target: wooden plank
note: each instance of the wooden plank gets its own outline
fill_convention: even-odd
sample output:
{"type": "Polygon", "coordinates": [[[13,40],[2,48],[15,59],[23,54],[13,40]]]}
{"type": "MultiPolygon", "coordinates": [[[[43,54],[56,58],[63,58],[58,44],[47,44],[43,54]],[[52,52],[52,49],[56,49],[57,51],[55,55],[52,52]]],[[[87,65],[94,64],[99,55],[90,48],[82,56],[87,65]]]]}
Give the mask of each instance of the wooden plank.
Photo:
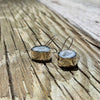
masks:
{"type": "MultiPolygon", "coordinates": [[[[7,66],[5,67],[1,67],[0,72],[1,78],[0,85],[1,83],[0,89],[2,90],[0,93],[1,93],[0,98],[4,95],[5,99],[12,98],[12,100],[17,100],[15,99],[22,100],[56,100],[54,99],[61,100],[89,100],[93,99],[98,100],[100,97],[99,92],[100,94],[100,81],[99,72],[100,74],[99,63],[100,56],[99,49],[89,42],[92,40],[82,34],[84,33],[73,26],[67,21],[60,16],[49,10],[45,6],[38,2],[34,0],[34,1],[25,2],[21,1],[13,1],[9,0],[6,5],[2,9],[0,17],[0,19],[3,15],[4,21],[3,19],[3,24],[0,24],[1,29],[0,34],[0,43],[4,45],[0,52],[0,61],[1,59],[0,65],[3,66],[7,66]],[[64,71],[60,69],[57,63],[57,54],[52,53],[52,59],[53,59],[51,63],[37,63],[32,61],[31,59],[30,50],[33,46],[39,45],[43,45],[54,35],[56,35],[56,39],[51,43],[50,47],[55,48],[58,50],[62,47],[63,44],[65,39],[69,36],[73,37],[74,39],[74,43],[71,47],[71,49],[76,51],[79,54],[80,58],[78,65],[78,70],[74,71],[64,71]],[[3,83],[6,78],[7,80],[5,87],[9,89],[10,91],[8,94],[8,90],[4,92],[5,88],[4,89],[2,83],[3,83]],[[8,83],[10,86],[9,88],[7,85],[8,83]],[[4,72],[6,73],[4,76],[4,72]],[[7,54],[4,56],[2,55],[7,54]],[[5,77],[4,79],[2,78],[5,77]],[[10,94],[11,96],[8,95],[10,94]]],[[[69,39],[66,44],[64,48],[66,48],[70,45],[71,39],[69,39]]]]}
{"type": "MultiPolygon", "coordinates": [[[[0,100],[10,100],[11,98],[11,90],[9,80],[8,72],[7,67],[8,67],[7,62],[6,56],[4,54],[0,56],[0,100]]],[[[5,51],[4,46],[3,45],[5,44],[2,44],[2,48],[4,48],[1,50],[5,51]]],[[[0,51],[0,53],[1,53],[1,52],[0,51]]]]}
{"type": "MultiPolygon", "coordinates": [[[[42,91],[41,91],[41,96],[39,96],[39,98],[41,97],[41,99],[46,97],[43,97],[43,95],[42,95],[42,91]]],[[[25,45],[27,44],[25,43],[27,40],[23,40],[23,41],[25,45]]],[[[27,39],[23,37],[23,35],[21,34],[21,36],[22,38],[27,39]]],[[[27,47],[26,49],[29,48],[27,47]]],[[[36,91],[39,90],[37,89],[36,91]]],[[[26,65],[27,63],[25,63],[26,65]]],[[[28,80],[27,80],[28,83],[28,80]]],[[[22,33],[22,31],[21,32],[22,33]]],[[[27,58],[27,59],[29,59],[27,58]]],[[[26,60],[28,62],[27,60],[26,60]]],[[[30,66],[28,65],[28,66],[30,66]]],[[[25,72],[24,73],[25,74],[25,72]]],[[[26,57],[25,57],[26,58],[26,57]]],[[[34,85],[35,85],[35,84],[34,85]]],[[[37,88],[37,87],[36,87],[37,88]]],[[[32,92],[31,93],[32,93],[32,92]]],[[[38,98],[38,97],[37,98],[38,98]]],[[[44,99],[43,100],[44,100],[44,99]]]]}
{"type": "MultiPolygon", "coordinates": [[[[0,46],[1,46],[0,51],[0,100],[12,100],[10,99],[14,100],[13,91],[12,83],[10,70],[9,69],[9,62],[8,58],[7,53],[8,52],[6,48],[8,47],[4,44],[8,42],[9,42],[9,37],[11,40],[11,37],[10,36],[6,37],[8,36],[6,35],[10,33],[7,33],[7,29],[8,31],[6,24],[7,22],[5,16],[2,12],[2,9],[0,12],[3,17],[2,21],[0,18],[1,26],[1,42],[0,40],[1,45],[0,46]]],[[[13,45],[13,43],[10,45],[8,46],[11,46],[13,45]]],[[[9,50],[14,50],[12,48],[9,50]]]]}
{"type": "MultiPolygon", "coordinates": [[[[14,86],[14,90],[16,97],[20,98],[18,99],[22,99],[27,98],[25,99],[29,98],[28,99],[34,96],[31,95],[33,95],[32,89],[31,86],[32,83],[31,80],[28,80],[33,78],[31,76],[29,79],[30,73],[29,74],[30,71],[30,67],[31,69],[29,62],[28,65],[28,67],[25,67],[27,64],[28,61],[26,60],[27,61],[25,64],[24,62],[21,58],[20,60],[21,56],[24,54],[22,53],[23,54],[18,54],[16,55],[20,55],[20,59],[19,56],[18,58],[16,57],[18,61],[19,62],[11,63],[11,70],[13,77],[14,83],[13,81],[14,86]],[[19,72],[17,74],[16,69],[16,67],[19,72]],[[15,63],[19,63],[20,68],[19,66],[18,68],[18,64],[15,63]],[[16,65],[14,69],[13,66],[15,65],[16,65]],[[19,89],[18,86],[18,85],[20,85],[19,89]],[[19,79],[19,81],[16,80],[19,79]],[[30,82],[30,86],[29,84],[30,82]]],[[[35,96],[36,98],[42,98],[40,99],[44,98],[43,99],[44,100],[45,97],[43,97],[42,91],[40,92],[41,94],[41,96],[37,97],[35,96]]],[[[24,60],[27,58],[25,56],[24,60]]],[[[36,87],[34,88],[37,88],[37,84],[36,87]]],[[[9,58],[11,58],[10,55],[9,58]]],[[[39,90],[41,89],[36,89],[39,90]]],[[[35,99],[37,100],[39,99],[35,99]]]]}

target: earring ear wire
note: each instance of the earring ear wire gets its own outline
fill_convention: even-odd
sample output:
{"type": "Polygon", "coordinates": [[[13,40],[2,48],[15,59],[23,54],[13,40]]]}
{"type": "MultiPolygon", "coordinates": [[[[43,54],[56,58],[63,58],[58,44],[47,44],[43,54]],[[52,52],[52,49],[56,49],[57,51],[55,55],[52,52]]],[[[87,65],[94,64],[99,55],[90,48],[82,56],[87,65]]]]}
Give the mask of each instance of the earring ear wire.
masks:
{"type": "Polygon", "coordinates": [[[44,45],[49,46],[55,38],[55,36],[56,35],[52,36],[50,40],[44,45]]]}
{"type": "Polygon", "coordinates": [[[73,37],[70,45],[68,48],[68,51],[72,45],[74,40],[73,41],[73,37]]]}
{"type": "Polygon", "coordinates": [[[62,48],[58,51],[61,52],[63,49],[67,40],[71,37],[69,35],[63,44],[62,48]]]}

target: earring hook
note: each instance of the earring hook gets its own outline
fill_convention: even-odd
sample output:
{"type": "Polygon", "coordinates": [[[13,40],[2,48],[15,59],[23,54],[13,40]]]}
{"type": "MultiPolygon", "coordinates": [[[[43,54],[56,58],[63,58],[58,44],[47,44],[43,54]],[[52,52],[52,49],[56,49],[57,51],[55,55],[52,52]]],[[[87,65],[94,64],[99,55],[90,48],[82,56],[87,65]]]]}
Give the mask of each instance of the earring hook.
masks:
{"type": "Polygon", "coordinates": [[[56,35],[52,36],[50,40],[44,45],[49,46],[54,39],[56,37],[54,36],[56,35]]]}
{"type": "MultiPolygon", "coordinates": [[[[68,37],[63,44],[63,45],[60,51],[61,52],[64,47],[66,42],[70,37],[69,35],[68,37]]],[[[72,46],[73,42],[73,37],[70,45],[68,48],[69,50],[71,46],[72,46]]]]}
{"type": "Polygon", "coordinates": [[[63,47],[64,47],[66,42],[70,37],[70,35],[65,41],[63,44],[62,48],[59,50],[62,51],[63,47]]]}
{"type": "Polygon", "coordinates": [[[68,48],[69,50],[71,46],[72,46],[73,42],[73,37],[70,45],[68,48]]]}

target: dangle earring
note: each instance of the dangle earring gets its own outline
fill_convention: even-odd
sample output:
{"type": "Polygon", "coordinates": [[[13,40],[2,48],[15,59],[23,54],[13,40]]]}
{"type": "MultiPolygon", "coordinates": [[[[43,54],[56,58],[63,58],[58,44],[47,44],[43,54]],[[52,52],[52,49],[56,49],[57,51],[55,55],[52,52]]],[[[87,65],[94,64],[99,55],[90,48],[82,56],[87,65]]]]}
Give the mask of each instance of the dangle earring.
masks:
{"type": "MultiPolygon", "coordinates": [[[[52,42],[55,37],[54,35],[52,38],[51,36],[51,40],[50,40],[44,45],[35,46],[32,48],[31,49],[31,56],[33,61],[40,62],[50,62],[52,60],[51,55],[51,49],[55,49],[54,48],[50,48],[49,46],[52,42]]],[[[57,51],[55,48],[56,52],[57,52],[57,51]]]]}
{"type": "Polygon", "coordinates": [[[78,56],[76,52],[72,50],[70,50],[70,46],[71,47],[73,43],[73,39],[72,37],[72,41],[70,45],[67,49],[63,50],[64,47],[66,42],[70,37],[70,35],[65,41],[61,49],[58,53],[58,66],[63,67],[69,68],[72,67],[76,66],[78,61],[78,56]]]}

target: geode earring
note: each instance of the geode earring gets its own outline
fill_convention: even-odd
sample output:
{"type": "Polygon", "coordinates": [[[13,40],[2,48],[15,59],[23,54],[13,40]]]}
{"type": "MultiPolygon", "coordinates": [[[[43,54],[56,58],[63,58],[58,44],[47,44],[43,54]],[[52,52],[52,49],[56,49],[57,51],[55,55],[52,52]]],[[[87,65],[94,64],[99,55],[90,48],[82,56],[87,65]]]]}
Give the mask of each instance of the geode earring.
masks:
{"type": "Polygon", "coordinates": [[[72,41],[70,45],[67,49],[63,50],[63,48],[66,42],[70,37],[70,35],[65,41],[62,48],[58,53],[58,66],[63,67],[69,68],[72,67],[76,66],[77,64],[78,59],[77,54],[75,51],[71,50],[69,50],[71,46],[73,43],[73,39],[72,37],[72,41]]]}
{"type": "MultiPolygon", "coordinates": [[[[48,41],[45,45],[35,46],[32,48],[31,49],[31,56],[32,60],[36,61],[37,62],[47,62],[51,61],[52,57],[51,59],[51,49],[53,49],[49,47],[50,44],[53,40],[55,36],[54,36],[51,38],[52,39],[48,41]]],[[[58,51],[54,48],[52,48],[56,50],[56,52],[58,51]]]]}

